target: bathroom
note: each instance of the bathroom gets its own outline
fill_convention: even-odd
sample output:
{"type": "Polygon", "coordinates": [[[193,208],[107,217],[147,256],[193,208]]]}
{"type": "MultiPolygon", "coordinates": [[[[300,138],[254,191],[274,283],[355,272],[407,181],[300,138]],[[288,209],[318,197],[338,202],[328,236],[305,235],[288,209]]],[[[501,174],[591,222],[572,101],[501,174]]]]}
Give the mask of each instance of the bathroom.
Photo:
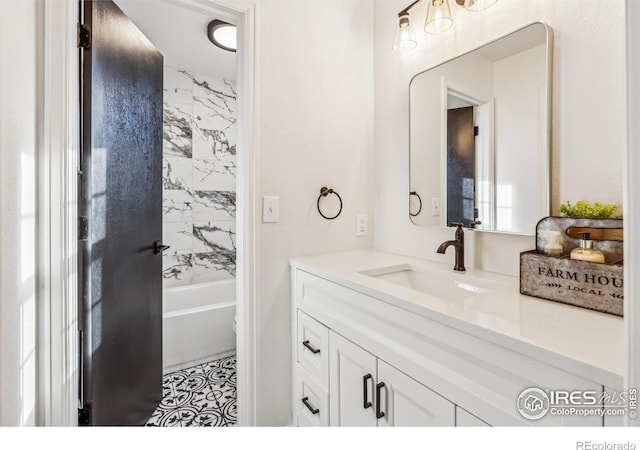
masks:
{"type": "Polygon", "coordinates": [[[236,208],[236,144],[237,100],[235,52],[215,45],[203,31],[221,18],[167,3],[155,4],[153,17],[148,14],[148,6],[138,1],[119,0],[115,3],[163,55],[163,228],[162,243],[169,247],[162,254],[163,300],[163,385],[167,392],[160,406],[146,425],[180,424],[184,426],[205,425],[200,417],[216,418],[218,424],[235,424],[234,405],[235,356],[236,208]],[[193,390],[184,386],[183,380],[193,380],[194,374],[200,372],[218,382],[194,388],[198,390],[209,389],[217,393],[216,414],[201,412],[195,415],[174,405],[184,403],[175,400],[180,394],[189,395],[193,390]],[[217,375],[208,375],[215,371],[222,371],[217,375]]]}
{"type": "MultiPolygon", "coordinates": [[[[413,75],[536,21],[544,22],[554,31],[551,151],[551,209],[548,215],[556,215],[562,201],[583,199],[624,205],[625,228],[633,229],[637,201],[634,174],[639,173],[629,150],[637,140],[637,129],[626,121],[637,120],[633,94],[626,86],[637,68],[638,55],[626,53],[636,31],[626,23],[634,18],[633,2],[610,1],[604,9],[598,1],[499,1],[486,12],[468,13],[450,1],[455,20],[454,29],[440,35],[426,35],[417,27],[418,47],[411,53],[394,53],[391,46],[398,13],[410,3],[402,1],[257,1],[250,23],[255,37],[252,50],[256,79],[250,122],[254,132],[252,169],[253,214],[245,233],[252,236],[255,255],[252,272],[242,269],[253,282],[254,303],[246,310],[255,344],[247,357],[253,372],[237,375],[251,377],[254,392],[245,403],[254,410],[244,424],[284,426],[292,424],[291,359],[291,284],[289,258],[369,248],[453,265],[453,253],[436,254],[439,243],[454,238],[452,229],[416,227],[408,219],[407,197],[409,165],[409,83],[413,75]],[[336,190],[344,201],[341,216],[328,222],[317,213],[316,202],[322,185],[336,190]],[[279,223],[262,223],[262,197],[279,196],[279,223]],[[356,215],[368,215],[367,236],[356,236],[356,215]]],[[[32,425],[45,423],[46,414],[37,411],[36,359],[26,366],[17,355],[30,355],[25,343],[39,348],[36,321],[40,295],[34,281],[25,288],[3,283],[2,342],[16,350],[2,350],[2,423],[32,425]],[[18,344],[6,336],[19,325],[24,335],[18,344]],[[18,394],[11,386],[23,386],[18,394]],[[13,368],[27,366],[25,373],[13,368]],[[22,305],[30,305],[22,315],[22,305]]],[[[41,6],[24,4],[12,20],[25,25],[20,29],[10,28],[9,16],[3,14],[2,28],[23,37],[15,49],[2,47],[2,54],[21,62],[26,70],[9,78],[24,90],[23,102],[11,113],[25,123],[33,123],[38,116],[36,83],[41,63],[28,52],[39,45],[37,27],[42,16],[41,6]]],[[[533,248],[532,236],[465,232],[466,267],[518,277],[520,252],[533,248]]],[[[38,158],[37,139],[21,128],[19,137],[4,130],[11,125],[3,119],[2,134],[10,141],[3,145],[3,181],[10,167],[25,167],[11,179],[24,194],[3,193],[3,205],[15,204],[25,217],[38,206],[34,179],[28,164],[38,158]],[[4,153],[8,143],[20,147],[24,156],[4,153]]],[[[41,270],[34,254],[35,223],[24,224],[3,215],[2,266],[6,279],[28,280],[41,270]],[[23,255],[18,265],[7,264],[15,254],[23,255]]],[[[626,233],[625,271],[633,267],[637,252],[631,233],[626,233]]],[[[423,22],[425,5],[418,5],[411,15],[423,22]]],[[[632,281],[625,285],[627,299],[637,288],[632,281]]],[[[626,310],[624,321],[633,316],[633,310],[626,310]]],[[[238,303],[239,331],[243,319],[238,303]]],[[[238,212],[238,221],[249,219],[238,212]]]]}

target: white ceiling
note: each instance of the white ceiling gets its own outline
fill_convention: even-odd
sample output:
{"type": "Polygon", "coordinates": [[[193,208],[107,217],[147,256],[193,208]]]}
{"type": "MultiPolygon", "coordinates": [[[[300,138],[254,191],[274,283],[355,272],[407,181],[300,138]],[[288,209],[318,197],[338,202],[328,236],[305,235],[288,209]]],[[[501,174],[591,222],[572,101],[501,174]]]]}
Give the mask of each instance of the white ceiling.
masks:
{"type": "Polygon", "coordinates": [[[209,15],[162,0],[113,0],[123,11],[139,28],[163,55],[165,65],[192,71],[198,73],[231,80],[236,80],[236,54],[220,49],[211,43],[207,36],[207,24],[213,20],[224,18],[209,15]]]}

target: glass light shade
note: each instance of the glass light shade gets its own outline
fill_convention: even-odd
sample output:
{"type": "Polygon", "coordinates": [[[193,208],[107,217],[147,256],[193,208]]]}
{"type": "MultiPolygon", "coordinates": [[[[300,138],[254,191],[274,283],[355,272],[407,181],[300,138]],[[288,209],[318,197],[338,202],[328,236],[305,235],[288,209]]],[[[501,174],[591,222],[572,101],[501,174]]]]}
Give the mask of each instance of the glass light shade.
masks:
{"type": "Polygon", "coordinates": [[[466,10],[473,11],[479,11],[487,9],[494,5],[498,0],[464,0],[464,6],[466,10]]]}
{"type": "Polygon", "coordinates": [[[443,32],[449,29],[453,26],[453,20],[448,0],[429,0],[426,20],[424,29],[426,33],[434,34],[443,32]]]}
{"type": "Polygon", "coordinates": [[[219,20],[215,20],[208,24],[208,29],[207,31],[210,41],[217,46],[227,51],[236,52],[237,46],[237,31],[234,25],[219,20]]]}
{"type": "Polygon", "coordinates": [[[409,15],[405,14],[398,18],[398,25],[395,32],[393,46],[393,50],[399,52],[409,51],[417,46],[417,42],[415,33],[409,22],[409,15]]]}

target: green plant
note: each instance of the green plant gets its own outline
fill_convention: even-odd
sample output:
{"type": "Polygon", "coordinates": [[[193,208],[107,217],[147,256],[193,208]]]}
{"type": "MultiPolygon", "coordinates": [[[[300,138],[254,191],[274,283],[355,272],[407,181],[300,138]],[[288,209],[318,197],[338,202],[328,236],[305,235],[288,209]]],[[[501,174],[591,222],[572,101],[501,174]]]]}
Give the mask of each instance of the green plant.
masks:
{"type": "Polygon", "coordinates": [[[620,215],[613,216],[619,206],[615,204],[602,204],[597,202],[593,203],[586,202],[581,200],[576,202],[575,205],[568,201],[560,205],[560,211],[563,216],[574,218],[621,218],[623,217],[620,215]]]}

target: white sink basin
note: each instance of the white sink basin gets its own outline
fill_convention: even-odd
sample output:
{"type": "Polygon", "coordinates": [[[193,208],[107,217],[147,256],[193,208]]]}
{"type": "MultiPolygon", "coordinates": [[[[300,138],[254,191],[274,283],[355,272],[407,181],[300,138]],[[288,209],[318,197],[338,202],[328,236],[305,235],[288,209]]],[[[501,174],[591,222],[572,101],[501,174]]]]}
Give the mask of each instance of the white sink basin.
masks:
{"type": "Polygon", "coordinates": [[[480,294],[484,294],[496,289],[501,285],[497,283],[470,276],[465,273],[458,273],[426,268],[407,264],[398,265],[368,270],[359,273],[394,284],[415,290],[449,300],[460,300],[480,294]]]}

